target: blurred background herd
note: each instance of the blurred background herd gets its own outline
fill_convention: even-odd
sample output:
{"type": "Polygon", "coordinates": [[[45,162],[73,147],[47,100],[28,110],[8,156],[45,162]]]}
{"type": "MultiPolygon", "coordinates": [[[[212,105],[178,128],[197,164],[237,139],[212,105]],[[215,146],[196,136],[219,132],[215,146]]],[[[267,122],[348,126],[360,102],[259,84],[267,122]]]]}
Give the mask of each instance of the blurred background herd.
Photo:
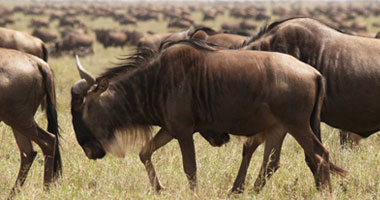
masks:
{"type": "Polygon", "coordinates": [[[301,16],[310,17],[321,20],[335,27],[352,34],[367,37],[375,37],[380,29],[380,2],[304,2],[300,1],[292,2],[267,2],[263,1],[255,2],[159,2],[89,2],[13,2],[5,1],[0,6],[0,26],[29,33],[41,39],[47,44],[50,56],[59,56],[67,54],[71,55],[75,53],[82,55],[96,54],[93,47],[95,42],[100,43],[104,48],[113,47],[137,46],[142,44],[142,40],[154,38],[159,39],[163,37],[163,33],[168,34],[174,32],[206,26],[221,32],[226,32],[249,36],[257,34],[261,27],[274,21],[290,17],[301,16]]]}

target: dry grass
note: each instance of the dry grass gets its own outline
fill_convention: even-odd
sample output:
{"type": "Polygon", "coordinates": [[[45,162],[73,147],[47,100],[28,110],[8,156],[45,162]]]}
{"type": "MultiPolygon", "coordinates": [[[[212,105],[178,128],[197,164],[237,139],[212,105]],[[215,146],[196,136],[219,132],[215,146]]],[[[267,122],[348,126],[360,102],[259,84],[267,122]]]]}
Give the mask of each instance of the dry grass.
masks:
{"type": "MultiPolygon", "coordinates": [[[[304,155],[302,149],[290,136],[286,137],[283,149],[281,167],[259,195],[253,192],[253,184],[260,166],[263,152],[261,146],[255,153],[251,163],[246,183],[246,191],[242,194],[229,196],[229,192],[240,164],[242,147],[242,141],[235,138],[228,144],[220,148],[213,148],[202,138],[196,133],[195,138],[197,161],[197,170],[199,189],[197,193],[189,192],[187,180],[182,168],[181,156],[177,142],[173,141],[156,152],[153,156],[153,161],[161,182],[166,190],[160,194],[155,194],[150,187],[145,170],[136,153],[129,154],[124,160],[108,156],[101,160],[95,161],[88,160],[76,141],[71,123],[70,108],[70,87],[79,78],[75,68],[75,59],[67,55],[59,58],[50,58],[49,63],[55,70],[57,91],[59,119],[62,134],[61,145],[63,161],[63,177],[48,191],[42,190],[43,168],[43,154],[37,146],[38,155],[31,169],[21,193],[17,195],[15,199],[164,199],[322,199],[378,199],[380,195],[380,157],[379,153],[380,145],[380,138],[376,135],[362,142],[356,150],[340,150],[337,131],[323,124],[323,136],[324,144],[331,153],[331,160],[338,165],[349,171],[348,177],[344,178],[332,176],[334,192],[330,194],[321,193],[316,191],[311,173],[304,161],[304,155]]],[[[10,128],[2,123],[0,127],[0,199],[5,199],[14,183],[19,167],[19,153],[10,128]]],[[[116,56],[130,53],[133,48],[110,48],[106,50],[97,42],[94,47],[95,54],[82,58],[83,65],[92,72],[98,74],[106,67],[112,66],[111,62],[117,62],[116,56]]],[[[147,21],[136,26],[123,26],[124,28],[135,29],[142,31],[152,30],[158,32],[164,32],[168,31],[164,22],[147,21]]],[[[79,16],[87,22],[90,28],[109,27],[121,27],[108,18],[102,18],[92,21],[84,16],[79,16]]],[[[18,14],[14,16],[17,22],[9,28],[32,32],[27,26],[31,17],[18,14]]],[[[226,14],[217,18],[215,22],[206,22],[205,24],[218,28],[222,22],[237,22],[236,18],[232,19],[226,14]]],[[[43,113],[37,112],[36,119],[42,127],[46,127],[46,121],[43,113]]],[[[194,13],[193,18],[200,20],[201,13],[194,13]]],[[[51,25],[51,30],[58,31],[56,23],[51,25]]]]}

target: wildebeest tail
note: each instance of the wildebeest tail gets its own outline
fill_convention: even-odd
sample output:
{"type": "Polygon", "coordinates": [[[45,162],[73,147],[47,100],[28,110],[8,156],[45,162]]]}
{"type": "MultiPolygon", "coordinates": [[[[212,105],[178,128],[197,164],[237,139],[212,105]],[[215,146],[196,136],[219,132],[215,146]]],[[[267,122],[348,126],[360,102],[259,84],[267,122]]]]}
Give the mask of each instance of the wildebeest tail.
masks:
{"type": "Polygon", "coordinates": [[[59,130],[57,113],[56,108],[56,102],[55,85],[54,81],[53,72],[49,65],[45,63],[44,63],[39,66],[39,68],[40,72],[43,78],[43,82],[46,95],[46,112],[48,124],[48,128],[47,129],[48,131],[56,136],[56,147],[54,165],[54,172],[57,176],[61,173],[62,169],[61,157],[59,149],[59,136],[60,138],[59,130]]]}
{"type": "MultiPolygon", "coordinates": [[[[317,82],[316,101],[314,105],[310,121],[311,127],[314,133],[321,143],[322,143],[321,137],[320,126],[321,120],[320,118],[323,102],[325,95],[326,85],[325,78],[322,76],[318,76],[316,82],[317,82]]],[[[343,176],[347,173],[345,170],[337,166],[328,160],[326,161],[329,163],[329,167],[330,171],[336,174],[343,176]]]]}
{"type": "Polygon", "coordinates": [[[45,44],[43,42],[42,44],[41,47],[42,45],[43,56],[43,60],[46,62],[48,62],[48,51],[45,44]]]}
{"type": "Polygon", "coordinates": [[[316,99],[313,110],[312,112],[310,121],[311,127],[314,133],[321,142],[320,123],[320,117],[323,101],[325,94],[325,80],[323,76],[318,76],[316,81],[317,83],[316,99]]]}

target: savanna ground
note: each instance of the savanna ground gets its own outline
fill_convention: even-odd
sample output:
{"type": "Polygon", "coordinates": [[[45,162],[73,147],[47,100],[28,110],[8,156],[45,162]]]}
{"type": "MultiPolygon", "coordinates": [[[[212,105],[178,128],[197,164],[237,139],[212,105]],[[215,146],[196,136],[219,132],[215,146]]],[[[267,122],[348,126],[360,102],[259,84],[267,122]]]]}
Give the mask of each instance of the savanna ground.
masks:
{"type": "MultiPolygon", "coordinates": [[[[338,131],[323,124],[322,134],[325,147],[330,151],[331,160],[349,172],[346,178],[331,176],[334,192],[330,194],[318,192],[314,184],[314,180],[304,161],[304,154],[302,149],[291,136],[287,136],[283,146],[281,162],[281,167],[264,188],[260,194],[256,194],[253,189],[253,183],[258,174],[262,159],[263,147],[259,148],[253,156],[246,181],[246,190],[243,194],[228,196],[239,167],[241,159],[243,139],[233,137],[231,142],[220,148],[211,147],[199,134],[195,134],[195,143],[197,164],[198,192],[194,193],[189,190],[187,179],[183,171],[181,154],[177,142],[173,141],[156,152],[153,156],[153,161],[160,180],[166,190],[160,194],[155,194],[151,188],[144,168],[138,157],[138,150],[131,152],[124,160],[107,155],[103,160],[89,161],[76,141],[71,123],[70,106],[70,89],[72,85],[79,77],[75,67],[75,59],[70,56],[63,56],[58,58],[50,58],[49,62],[55,73],[59,120],[61,131],[61,147],[63,166],[63,176],[47,191],[43,191],[43,155],[39,148],[35,146],[38,154],[27,178],[25,185],[15,199],[170,199],[322,199],[380,199],[380,137],[375,135],[361,142],[360,146],[353,150],[343,150],[339,148],[339,140],[338,131]]],[[[0,127],[0,199],[5,199],[14,183],[20,165],[19,152],[10,128],[1,122],[0,127]]],[[[99,74],[105,67],[109,67],[118,62],[117,57],[133,52],[133,47],[104,49],[99,43],[95,42],[94,47],[95,54],[87,56],[81,59],[83,65],[94,74],[99,74]]],[[[89,28],[126,28],[143,32],[150,30],[157,32],[167,32],[166,24],[162,20],[156,21],[139,22],[137,26],[130,25],[122,27],[110,18],[100,18],[93,20],[86,16],[78,16],[84,20],[89,28]]],[[[32,30],[27,25],[32,17],[17,13],[13,17],[17,23],[6,27],[28,32],[32,30]]],[[[234,22],[239,20],[229,17],[226,12],[223,16],[218,16],[216,20],[202,23],[219,29],[222,22],[234,22]]],[[[41,127],[46,127],[46,119],[44,114],[39,110],[35,117],[41,127]]],[[[56,21],[50,25],[50,30],[56,32],[60,31],[56,21]]],[[[198,23],[202,18],[201,13],[195,12],[192,16],[198,23]]],[[[0,2],[4,5],[11,6],[22,3],[0,2]]],[[[368,25],[380,18],[369,17],[368,25]]],[[[369,31],[374,34],[378,31],[369,25],[369,31]]],[[[48,13],[37,18],[48,18],[48,13]]],[[[95,39],[94,32],[90,32],[95,39]]]]}

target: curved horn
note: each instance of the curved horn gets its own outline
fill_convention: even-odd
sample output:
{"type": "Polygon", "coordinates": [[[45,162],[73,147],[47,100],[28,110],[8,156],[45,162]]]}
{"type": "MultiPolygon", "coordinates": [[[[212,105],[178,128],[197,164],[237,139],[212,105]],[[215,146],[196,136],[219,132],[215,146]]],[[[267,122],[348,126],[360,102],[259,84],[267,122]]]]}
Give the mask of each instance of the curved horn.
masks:
{"type": "Polygon", "coordinates": [[[79,60],[79,59],[78,55],[75,55],[76,59],[76,62],[77,68],[79,72],[81,78],[85,79],[88,83],[89,86],[93,85],[96,81],[96,79],[88,72],[84,69],[79,60]]]}

